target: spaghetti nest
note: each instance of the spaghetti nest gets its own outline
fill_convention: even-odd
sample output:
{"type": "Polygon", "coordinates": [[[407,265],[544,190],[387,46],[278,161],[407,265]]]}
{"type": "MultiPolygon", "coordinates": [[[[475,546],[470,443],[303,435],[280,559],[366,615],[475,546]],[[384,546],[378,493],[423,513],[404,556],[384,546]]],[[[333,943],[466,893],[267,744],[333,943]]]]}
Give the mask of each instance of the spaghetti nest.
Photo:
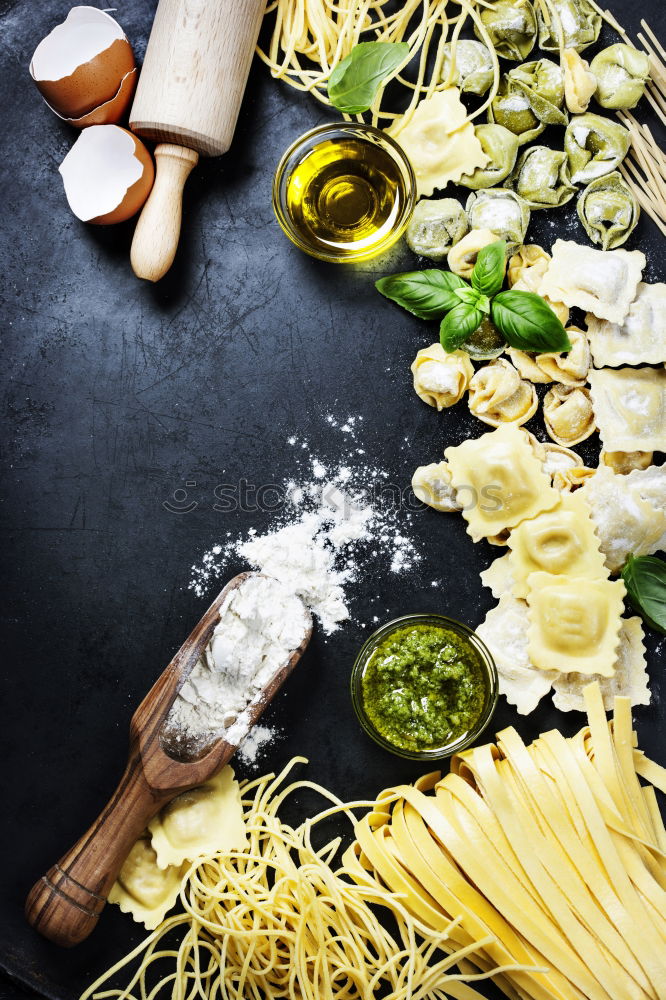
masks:
{"type": "Polygon", "coordinates": [[[465,956],[488,944],[490,939],[456,951],[449,934],[457,922],[444,919],[436,932],[409,914],[398,898],[367,877],[356,884],[343,867],[331,867],[341,845],[338,837],[317,848],[311,836],[330,817],[341,812],[354,824],[352,809],[373,807],[372,801],[345,804],[320,786],[304,781],[286,784],[290,770],[305,759],[296,757],[276,779],[273,774],[243,786],[243,798],[249,842],[248,850],[224,852],[195,862],[185,877],[181,892],[183,912],[171,917],[87,990],[83,997],[152,999],[169,995],[176,1000],[249,1000],[365,1000],[379,994],[389,1000],[420,1000],[451,997],[457,1000],[483,1000],[465,982],[472,977],[449,971],[465,956]],[[287,796],[307,788],[315,791],[331,803],[323,812],[294,829],[281,820],[277,813],[287,796]],[[390,910],[392,930],[386,928],[374,904],[390,910]],[[120,973],[133,969],[126,987],[112,987],[120,973]]]}

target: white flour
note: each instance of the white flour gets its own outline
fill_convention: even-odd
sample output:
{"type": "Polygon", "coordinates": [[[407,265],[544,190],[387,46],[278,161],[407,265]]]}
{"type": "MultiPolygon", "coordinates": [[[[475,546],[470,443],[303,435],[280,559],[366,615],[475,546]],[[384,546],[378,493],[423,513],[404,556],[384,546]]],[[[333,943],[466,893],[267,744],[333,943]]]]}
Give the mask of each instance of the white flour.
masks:
{"type": "Polygon", "coordinates": [[[246,765],[252,765],[256,764],[257,760],[265,754],[270,745],[274,742],[276,735],[276,730],[257,724],[250,731],[243,741],[238,750],[237,753],[246,765]]]}
{"type": "Polygon", "coordinates": [[[210,642],[193,668],[175,701],[167,720],[167,729],[182,730],[194,736],[222,735],[232,744],[238,744],[248,732],[247,707],[301,643],[309,626],[309,620],[302,602],[293,592],[274,579],[259,577],[250,577],[228,595],[220,610],[220,618],[210,642]]]}

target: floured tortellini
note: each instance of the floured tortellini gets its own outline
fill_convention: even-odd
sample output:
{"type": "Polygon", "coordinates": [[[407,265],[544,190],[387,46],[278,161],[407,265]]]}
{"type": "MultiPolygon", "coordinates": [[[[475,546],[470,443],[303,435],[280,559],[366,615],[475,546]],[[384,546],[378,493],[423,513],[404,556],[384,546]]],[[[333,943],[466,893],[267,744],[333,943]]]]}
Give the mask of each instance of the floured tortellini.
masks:
{"type": "Polygon", "coordinates": [[[543,413],[545,426],[550,437],[559,444],[570,447],[588,438],[596,429],[595,417],[590,392],[585,388],[557,384],[548,391],[543,401],[543,413]]]}
{"type": "Polygon", "coordinates": [[[517,88],[528,99],[531,109],[538,120],[547,125],[551,124],[564,125],[568,122],[567,116],[562,110],[564,99],[564,73],[558,64],[549,59],[545,58],[523,64],[509,71],[508,76],[510,87],[517,88]]]}
{"type": "Polygon", "coordinates": [[[441,512],[459,512],[462,508],[456,498],[456,492],[451,483],[451,472],[446,460],[417,468],[412,478],[412,490],[420,501],[441,512]]]}
{"type": "Polygon", "coordinates": [[[551,149],[545,146],[531,146],[521,155],[512,174],[510,184],[531,209],[540,209],[562,206],[572,198],[576,191],[569,177],[568,158],[565,152],[551,149]]]}
{"type": "Polygon", "coordinates": [[[439,342],[428,347],[419,351],[411,366],[415,392],[424,402],[440,411],[457,403],[465,392],[474,373],[474,369],[467,354],[459,350],[448,354],[439,342]]]}
{"type": "Polygon", "coordinates": [[[519,144],[529,143],[545,130],[545,124],[539,120],[532,109],[530,101],[523,91],[511,83],[506,73],[501,79],[498,90],[489,107],[487,113],[489,122],[503,126],[517,137],[519,144]]]}
{"type": "Polygon", "coordinates": [[[634,108],[643,95],[649,78],[650,66],[647,54],[625,43],[617,43],[604,49],[595,56],[590,68],[597,81],[596,100],[603,108],[615,110],[634,108]]]}
{"type": "Polygon", "coordinates": [[[150,930],[159,926],[166,914],[175,904],[178,898],[182,881],[189,865],[185,864],[163,868],[158,866],[156,854],[147,832],[132,847],[108,896],[108,902],[118,905],[122,912],[131,914],[134,919],[150,930]]]}
{"type": "Polygon", "coordinates": [[[547,5],[550,16],[550,23],[547,22],[539,5],[538,9],[539,45],[544,51],[557,52],[562,48],[572,48],[579,52],[598,40],[601,27],[601,17],[587,0],[549,0],[547,5]]]}
{"type": "MultiPolygon", "coordinates": [[[[540,246],[532,244],[522,244],[510,258],[508,270],[508,278],[509,286],[522,291],[529,291],[542,296],[564,326],[569,322],[569,308],[561,302],[554,302],[546,296],[541,294],[540,285],[549,265],[551,258],[540,246]]],[[[522,377],[530,377],[530,381],[547,381],[547,379],[536,379],[526,375],[522,377]]]]}
{"type": "Polygon", "coordinates": [[[461,277],[468,279],[470,278],[479,253],[482,248],[498,240],[498,236],[489,229],[474,229],[453,246],[448,255],[447,262],[450,270],[461,277]]]}
{"type": "Polygon", "coordinates": [[[620,123],[589,112],[582,115],[574,116],[565,130],[564,148],[568,156],[571,180],[574,184],[585,183],[614,171],[626,156],[630,145],[630,134],[620,123]]]}
{"type": "MultiPolygon", "coordinates": [[[[481,10],[480,18],[498,55],[506,59],[519,62],[528,56],[535,44],[537,33],[537,22],[533,6],[530,0],[496,0],[491,6],[485,7],[481,10]]],[[[478,29],[475,23],[474,30],[477,37],[481,37],[478,29]]]]}
{"type": "Polygon", "coordinates": [[[483,422],[496,427],[503,423],[524,424],[535,414],[538,404],[538,399],[533,385],[521,379],[519,374],[508,361],[500,358],[478,370],[470,381],[469,390],[469,407],[471,412],[483,422]]]}
{"type": "Polygon", "coordinates": [[[599,456],[599,464],[609,466],[615,474],[626,475],[637,469],[644,470],[651,466],[653,459],[653,451],[613,452],[608,452],[602,449],[599,456]]]}
{"type": "Polygon", "coordinates": [[[584,485],[587,480],[595,474],[595,469],[580,465],[565,469],[560,469],[556,470],[552,477],[552,485],[562,493],[567,493],[575,490],[584,485]]]}
{"type": "Polygon", "coordinates": [[[526,352],[515,348],[509,348],[507,352],[512,362],[520,374],[522,378],[537,384],[545,384],[551,382],[552,378],[543,371],[536,362],[535,354],[526,352]]]}
{"type": "Polygon", "coordinates": [[[463,175],[459,180],[460,185],[475,190],[493,187],[502,182],[512,171],[516,161],[519,145],[517,137],[502,125],[494,124],[484,124],[476,126],[475,131],[484,153],[488,156],[489,162],[485,167],[477,168],[471,175],[463,175]]]}
{"type": "Polygon", "coordinates": [[[601,246],[603,250],[612,250],[624,244],[637,225],[641,213],[636,197],[618,171],[614,171],[589,183],[580,195],[577,204],[577,212],[580,220],[592,242],[601,246]]]}
{"type": "Polygon", "coordinates": [[[494,75],[493,60],[487,47],[482,41],[468,40],[457,40],[452,60],[452,43],[446,43],[443,47],[443,60],[441,74],[441,79],[451,86],[456,86],[463,92],[469,92],[480,96],[487,92],[493,83],[494,75]]]}
{"type": "Polygon", "coordinates": [[[561,66],[564,76],[564,91],[566,108],[573,114],[580,114],[586,111],[597,86],[597,81],[588,64],[574,48],[565,48],[561,54],[561,66]]]}
{"type": "Polygon", "coordinates": [[[572,346],[568,353],[551,353],[536,355],[535,364],[552,380],[568,386],[581,386],[586,383],[591,362],[590,349],[586,334],[577,327],[569,327],[566,331],[572,346]]]}
{"type": "Polygon", "coordinates": [[[530,220],[530,210],[524,200],[514,191],[509,188],[494,188],[477,191],[470,194],[466,203],[466,209],[471,230],[490,230],[496,235],[496,239],[503,238],[509,247],[522,243],[530,220]]]}
{"type": "Polygon", "coordinates": [[[449,250],[469,231],[467,216],[461,204],[451,197],[442,199],[421,199],[416,206],[406,232],[406,241],[413,252],[438,262],[445,260],[449,250]]]}

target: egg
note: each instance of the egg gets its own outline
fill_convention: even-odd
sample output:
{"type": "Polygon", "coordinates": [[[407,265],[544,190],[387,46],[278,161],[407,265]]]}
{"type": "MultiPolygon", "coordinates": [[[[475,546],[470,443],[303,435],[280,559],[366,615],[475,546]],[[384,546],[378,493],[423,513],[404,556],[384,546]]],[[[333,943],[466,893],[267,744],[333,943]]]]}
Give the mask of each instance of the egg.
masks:
{"type": "Polygon", "coordinates": [[[45,101],[57,115],[77,128],[118,122],[124,114],[133,95],[137,79],[137,72],[132,48],[120,25],[105,11],[90,6],[79,6],[71,9],[64,22],[56,26],[37,46],[30,63],[30,74],[45,101]]]}
{"type": "Polygon", "coordinates": [[[136,214],[146,201],[154,182],[154,166],[150,154],[140,139],[127,130],[114,124],[91,126],[83,130],[59,167],[69,205],[72,211],[81,221],[104,225],[122,222],[136,214]]]}

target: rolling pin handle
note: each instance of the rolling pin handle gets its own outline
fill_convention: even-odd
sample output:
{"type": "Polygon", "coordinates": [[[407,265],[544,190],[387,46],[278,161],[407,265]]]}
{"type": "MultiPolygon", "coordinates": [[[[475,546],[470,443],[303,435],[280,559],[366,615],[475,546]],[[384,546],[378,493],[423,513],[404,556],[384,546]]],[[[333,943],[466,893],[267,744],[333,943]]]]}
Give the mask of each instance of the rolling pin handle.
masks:
{"type": "Polygon", "coordinates": [[[198,161],[199,156],[197,152],[186,147],[168,143],[161,143],[155,148],[156,170],[156,179],[149,197],[140,214],[133,239],[130,257],[133,270],[138,277],[154,282],[162,278],[172,265],[177,250],[181,226],[183,189],[188,176],[198,161]]]}
{"type": "Polygon", "coordinates": [[[132,756],[115,793],[96,821],[71,850],[40,879],[35,883],[26,900],[25,915],[32,927],[49,940],[63,947],[72,947],[87,938],[96,925],[109,893],[131,848],[164,800],[155,798],[144,777],[139,753],[132,756]]]}

